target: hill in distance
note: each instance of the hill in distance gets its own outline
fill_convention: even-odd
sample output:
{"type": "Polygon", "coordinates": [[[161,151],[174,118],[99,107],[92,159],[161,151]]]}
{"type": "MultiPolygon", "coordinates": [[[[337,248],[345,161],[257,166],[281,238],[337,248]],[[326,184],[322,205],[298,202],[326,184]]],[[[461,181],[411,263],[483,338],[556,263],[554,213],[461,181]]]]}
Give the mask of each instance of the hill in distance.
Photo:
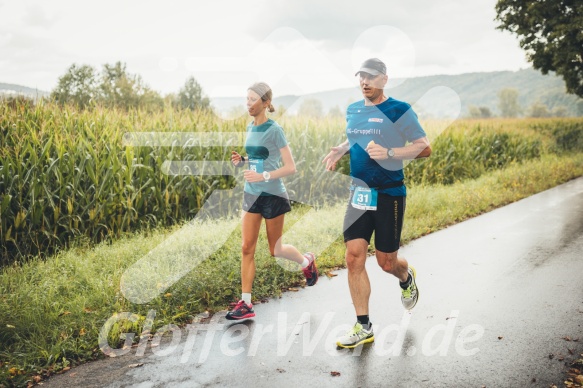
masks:
{"type": "MultiPolygon", "coordinates": [[[[499,115],[497,92],[508,87],[519,91],[519,103],[524,111],[537,102],[545,104],[549,110],[564,108],[568,116],[583,116],[583,99],[567,93],[563,79],[554,74],[542,75],[539,71],[529,68],[516,71],[503,71],[417,77],[404,80],[394,80],[390,78],[385,92],[389,96],[413,104],[420,118],[434,118],[459,116],[468,116],[470,106],[487,107],[495,115],[499,115]],[[422,98],[430,89],[432,99],[422,98]]],[[[334,110],[344,112],[349,103],[363,99],[359,87],[353,87],[308,94],[300,96],[294,95],[276,96],[273,102],[274,107],[283,107],[291,114],[296,114],[299,107],[305,99],[316,99],[321,102],[324,113],[334,110]]],[[[0,83],[0,97],[21,96],[35,99],[50,96],[48,92],[14,84],[0,83]]],[[[211,105],[220,112],[244,111],[244,99],[239,97],[222,97],[211,99],[211,105]]]]}
{"type": "Polygon", "coordinates": [[[24,86],[4,83],[0,83],[0,96],[8,97],[12,97],[23,96],[29,98],[35,99],[43,97],[48,97],[51,93],[44,91],[24,86]]]}
{"type": "MultiPolygon", "coordinates": [[[[545,104],[550,111],[560,107],[565,107],[568,116],[583,116],[583,99],[567,93],[563,79],[553,74],[543,75],[538,71],[530,68],[517,71],[503,71],[461,74],[457,75],[439,75],[411,78],[398,83],[398,86],[392,87],[390,78],[385,92],[388,96],[414,104],[419,101],[418,113],[420,117],[451,117],[454,110],[451,95],[457,95],[461,104],[461,116],[468,116],[470,105],[488,107],[494,115],[499,115],[497,92],[508,87],[519,91],[519,102],[524,112],[537,101],[545,104]],[[421,98],[432,88],[436,88],[429,104],[421,98]]],[[[322,103],[324,114],[335,107],[344,112],[349,103],[363,99],[359,89],[354,87],[315,93],[299,96],[288,95],[274,98],[273,105],[285,107],[290,114],[295,114],[304,99],[318,99],[322,103]]],[[[241,98],[227,97],[212,99],[212,104],[220,111],[225,112],[238,106],[242,108],[244,103],[241,98]]]]}

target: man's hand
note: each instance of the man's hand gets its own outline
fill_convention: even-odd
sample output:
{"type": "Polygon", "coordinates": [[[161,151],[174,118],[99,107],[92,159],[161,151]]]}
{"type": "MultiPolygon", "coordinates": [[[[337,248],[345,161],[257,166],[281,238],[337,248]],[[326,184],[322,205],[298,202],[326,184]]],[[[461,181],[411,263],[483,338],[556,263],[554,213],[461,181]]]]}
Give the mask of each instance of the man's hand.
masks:
{"type": "MultiPolygon", "coordinates": [[[[427,157],[431,154],[431,149],[427,137],[414,140],[411,144],[404,147],[392,148],[394,155],[391,159],[400,160],[410,160],[427,157]]],[[[383,147],[371,140],[368,144],[365,150],[373,160],[385,160],[389,159],[387,152],[388,148],[383,147]]]]}
{"type": "Polygon", "coordinates": [[[244,179],[248,182],[252,183],[257,182],[261,182],[265,180],[262,174],[252,170],[245,170],[244,173],[244,179]]]}
{"type": "Polygon", "coordinates": [[[331,147],[331,151],[325,156],[321,163],[326,163],[326,170],[330,171],[334,171],[336,167],[337,163],[344,155],[348,150],[348,145],[344,144],[339,146],[331,147]]]}
{"type": "Polygon", "coordinates": [[[388,159],[388,157],[387,153],[388,149],[381,146],[381,145],[377,144],[373,141],[369,142],[365,150],[366,151],[367,151],[371,159],[376,160],[384,160],[388,159]]]}

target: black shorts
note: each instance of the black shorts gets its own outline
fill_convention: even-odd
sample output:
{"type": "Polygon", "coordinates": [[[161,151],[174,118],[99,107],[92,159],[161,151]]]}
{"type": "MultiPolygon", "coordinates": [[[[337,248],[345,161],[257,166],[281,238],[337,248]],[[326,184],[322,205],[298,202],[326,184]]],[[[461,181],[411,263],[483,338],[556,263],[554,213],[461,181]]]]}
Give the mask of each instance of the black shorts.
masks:
{"type": "Polygon", "coordinates": [[[369,244],[373,231],[375,232],[375,248],[380,251],[388,253],[394,252],[399,249],[406,201],[406,197],[402,196],[395,197],[386,194],[378,193],[377,204],[377,210],[362,210],[352,207],[351,202],[354,191],[351,190],[349,201],[345,215],[343,228],[344,232],[344,242],[360,238],[365,239],[369,244]]]}
{"type": "Polygon", "coordinates": [[[291,207],[289,198],[286,192],[277,195],[259,196],[254,195],[244,192],[243,205],[243,210],[250,213],[259,213],[266,219],[271,219],[291,211],[291,207]]]}

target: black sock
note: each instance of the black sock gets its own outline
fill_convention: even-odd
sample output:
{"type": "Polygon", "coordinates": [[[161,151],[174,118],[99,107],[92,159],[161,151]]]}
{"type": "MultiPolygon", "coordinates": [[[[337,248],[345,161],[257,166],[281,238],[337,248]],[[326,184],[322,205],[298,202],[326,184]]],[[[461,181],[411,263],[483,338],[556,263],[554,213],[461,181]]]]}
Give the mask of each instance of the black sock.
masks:
{"type": "Polygon", "coordinates": [[[369,316],[367,315],[361,315],[357,316],[357,322],[364,326],[368,326],[369,322],[369,316]]]}
{"type": "Polygon", "coordinates": [[[412,279],[411,275],[412,274],[408,273],[408,277],[406,282],[399,282],[401,288],[403,289],[407,289],[411,283],[412,279]]]}

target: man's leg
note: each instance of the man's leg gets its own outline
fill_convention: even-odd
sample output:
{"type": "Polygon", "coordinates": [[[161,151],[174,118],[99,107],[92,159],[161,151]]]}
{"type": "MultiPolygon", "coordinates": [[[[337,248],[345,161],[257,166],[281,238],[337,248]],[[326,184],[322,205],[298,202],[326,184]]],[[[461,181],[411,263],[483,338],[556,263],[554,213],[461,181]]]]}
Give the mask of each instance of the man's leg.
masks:
{"type": "Polygon", "coordinates": [[[369,301],[371,290],[369,279],[365,267],[368,245],[374,229],[374,221],[369,212],[356,209],[348,205],[344,220],[344,239],[346,246],[346,261],[348,272],[348,279],[351,296],[356,314],[357,322],[352,329],[348,331],[345,335],[338,338],[336,343],[338,347],[349,348],[353,348],[374,341],[374,335],[371,323],[369,319],[369,301]]]}
{"type": "Polygon", "coordinates": [[[371,290],[369,279],[365,268],[366,256],[369,243],[363,239],[355,239],[346,242],[346,261],[348,272],[348,279],[351,296],[357,316],[368,315],[368,306],[371,290]]]}
{"type": "Polygon", "coordinates": [[[351,296],[357,316],[357,322],[352,329],[348,331],[345,335],[338,338],[336,343],[338,347],[347,348],[353,348],[374,341],[374,335],[371,323],[368,316],[368,307],[371,290],[369,279],[365,267],[368,242],[361,238],[346,241],[346,260],[348,271],[348,279],[351,296]]]}
{"type": "Polygon", "coordinates": [[[398,253],[405,209],[405,197],[393,197],[382,194],[379,194],[378,203],[378,209],[375,215],[375,244],[377,261],[379,265],[384,271],[393,275],[399,279],[402,292],[401,300],[404,307],[408,310],[412,309],[418,301],[419,295],[415,279],[416,273],[414,268],[410,267],[405,259],[398,257],[398,253]]]}
{"type": "Polygon", "coordinates": [[[419,296],[419,292],[415,279],[416,273],[413,267],[409,267],[407,261],[403,258],[398,258],[398,251],[388,253],[377,250],[376,253],[377,261],[379,265],[384,271],[393,275],[399,279],[402,292],[401,300],[404,307],[408,310],[412,309],[417,303],[419,296]]]}
{"type": "Polygon", "coordinates": [[[379,265],[384,271],[393,275],[399,279],[403,283],[407,281],[408,275],[408,262],[403,258],[398,257],[398,251],[388,253],[376,250],[376,255],[377,261],[379,265]]]}

